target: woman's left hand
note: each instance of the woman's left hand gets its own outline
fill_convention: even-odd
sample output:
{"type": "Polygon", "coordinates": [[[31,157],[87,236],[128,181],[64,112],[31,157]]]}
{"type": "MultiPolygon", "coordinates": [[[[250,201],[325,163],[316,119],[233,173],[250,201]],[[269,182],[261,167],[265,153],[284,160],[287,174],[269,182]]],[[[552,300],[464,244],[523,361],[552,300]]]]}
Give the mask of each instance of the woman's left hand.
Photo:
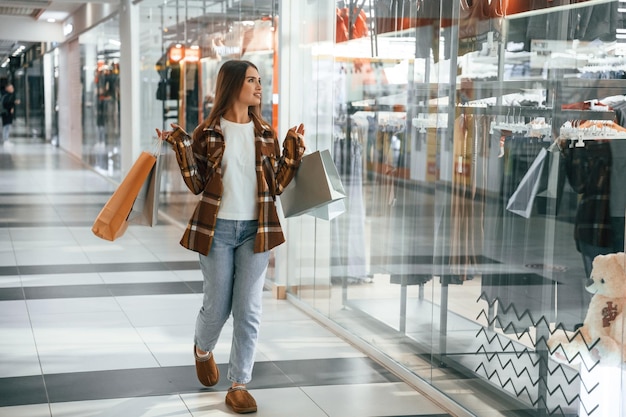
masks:
{"type": "Polygon", "coordinates": [[[304,137],[305,131],[304,125],[302,123],[298,126],[294,126],[291,130],[295,131],[295,132],[298,136],[300,140],[301,147],[305,147],[304,137]]]}

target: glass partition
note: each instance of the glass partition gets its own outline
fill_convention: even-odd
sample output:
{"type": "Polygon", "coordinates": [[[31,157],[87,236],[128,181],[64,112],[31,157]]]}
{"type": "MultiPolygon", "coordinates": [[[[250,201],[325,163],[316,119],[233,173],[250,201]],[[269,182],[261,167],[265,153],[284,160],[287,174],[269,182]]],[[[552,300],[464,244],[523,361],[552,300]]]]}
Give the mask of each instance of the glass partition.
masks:
{"type": "Polygon", "coordinates": [[[119,20],[116,16],[79,35],[81,72],[83,129],[83,159],[101,173],[120,180],[120,110],[119,77],[120,40],[119,29],[119,20]]]}
{"type": "Polygon", "coordinates": [[[614,284],[624,277],[624,228],[625,200],[622,190],[624,119],[624,12],[618,1],[534,1],[530,2],[462,0],[428,1],[377,0],[338,2],[316,14],[308,4],[290,8],[290,25],[298,28],[297,61],[311,77],[291,81],[291,87],[310,93],[314,113],[332,112],[332,121],[316,114],[307,116],[319,123],[307,141],[314,149],[330,148],[347,194],[344,213],[329,221],[307,216],[289,221],[289,288],[291,293],[376,351],[398,363],[476,415],[511,415],[616,416],[623,415],[622,334],[619,304],[620,284],[606,287],[609,273],[614,284]],[[330,22],[335,26],[333,40],[309,35],[330,22]],[[596,281],[586,289],[590,276],[596,281]]]}

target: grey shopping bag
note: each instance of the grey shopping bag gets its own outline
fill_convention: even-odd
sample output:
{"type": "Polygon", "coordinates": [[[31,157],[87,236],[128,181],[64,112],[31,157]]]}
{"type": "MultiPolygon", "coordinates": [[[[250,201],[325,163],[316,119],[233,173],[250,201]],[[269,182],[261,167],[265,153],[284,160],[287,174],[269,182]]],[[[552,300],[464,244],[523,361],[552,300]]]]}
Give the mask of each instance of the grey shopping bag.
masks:
{"type": "Polygon", "coordinates": [[[138,194],[142,188],[150,174],[154,169],[156,158],[154,154],[145,151],[142,152],[118,187],[106,203],[94,221],[92,228],[93,233],[97,236],[106,240],[113,241],[122,236],[127,229],[129,222],[129,217],[138,194]]]}
{"type": "Polygon", "coordinates": [[[344,200],[346,195],[336,167],[328,150],[321,150],[304,156],[296,175],[280,196],[280,200],[285,217],[292,217],[307,214],[323,219],[330,220],[345,212],[344,200]]]}
{"type": "Polygon", "coordinates": [[[154,227],[157,223],[161,182],[164,159],[159,146],[158,151],[155,151],[156,161],[141,188],[133,204],[132,209],[128,217],[128,224],[143,225],[154,227]]]}

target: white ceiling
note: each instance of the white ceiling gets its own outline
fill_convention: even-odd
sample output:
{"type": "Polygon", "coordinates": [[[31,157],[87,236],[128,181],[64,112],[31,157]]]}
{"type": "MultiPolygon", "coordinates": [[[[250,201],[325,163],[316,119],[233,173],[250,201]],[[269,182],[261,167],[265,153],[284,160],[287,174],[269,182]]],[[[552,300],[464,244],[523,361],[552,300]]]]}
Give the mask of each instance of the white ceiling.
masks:
{"type": "Polygon", "coordinates": [[[0,63],[13,53],[21,45],[28,47],[36,43],[49,41],[46,30],[32,30],[35,24],[51,25],[56,24],[61,25],[63,21],[86,3],[109,3],[118,4],[121,0],[0,0],[0,63]],[[9,34],[1,28],[11,27],[9,34]],[[41,39],[36,38],[39,32],[41,39]]]}
{"type": "MultiPolygon", "coordinates": [[[[60,42],[52,37],[58,34],[63,42],[62,27],[63,21],[87,4],[101,4],[119,5],[122,0],[0,0],[0,66],[21,44],[27,48],[37,44],[48,42],[60,42]]],[[[279,0],[181,0],[185,5],[185,12],[193,10],[197,25],[203,27],[214,21],[224,22],[228,20],[249,20],[258,16],[271,14],[279,0]],[[196,16],[198,10],[204,10],[200,15],[196,16]]],[[[156,6],[166,4],[170,7],[177,8],[178,0],[141,0],[146,4],[156,6]]],[[[179,32],[178,23],[171,28],[174,35],[179,32]]]]}

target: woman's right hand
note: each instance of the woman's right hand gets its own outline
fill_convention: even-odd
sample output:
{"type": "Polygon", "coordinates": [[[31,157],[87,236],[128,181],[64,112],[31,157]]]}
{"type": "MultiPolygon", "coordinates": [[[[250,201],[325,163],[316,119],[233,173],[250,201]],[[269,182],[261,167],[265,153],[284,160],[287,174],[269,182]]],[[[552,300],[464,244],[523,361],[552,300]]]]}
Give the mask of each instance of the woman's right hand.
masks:
{"type": "Polygon", "coordinates": [[[174,146],[175,142],[171,137],[171,135],[175,130],[180,128],[180,126],[172,122],[171,126],[173,130],[169,131],[161,131],[161,130],[157,128],[155,129],[157,133],[158,138],[167,142],[174,146]]]}

